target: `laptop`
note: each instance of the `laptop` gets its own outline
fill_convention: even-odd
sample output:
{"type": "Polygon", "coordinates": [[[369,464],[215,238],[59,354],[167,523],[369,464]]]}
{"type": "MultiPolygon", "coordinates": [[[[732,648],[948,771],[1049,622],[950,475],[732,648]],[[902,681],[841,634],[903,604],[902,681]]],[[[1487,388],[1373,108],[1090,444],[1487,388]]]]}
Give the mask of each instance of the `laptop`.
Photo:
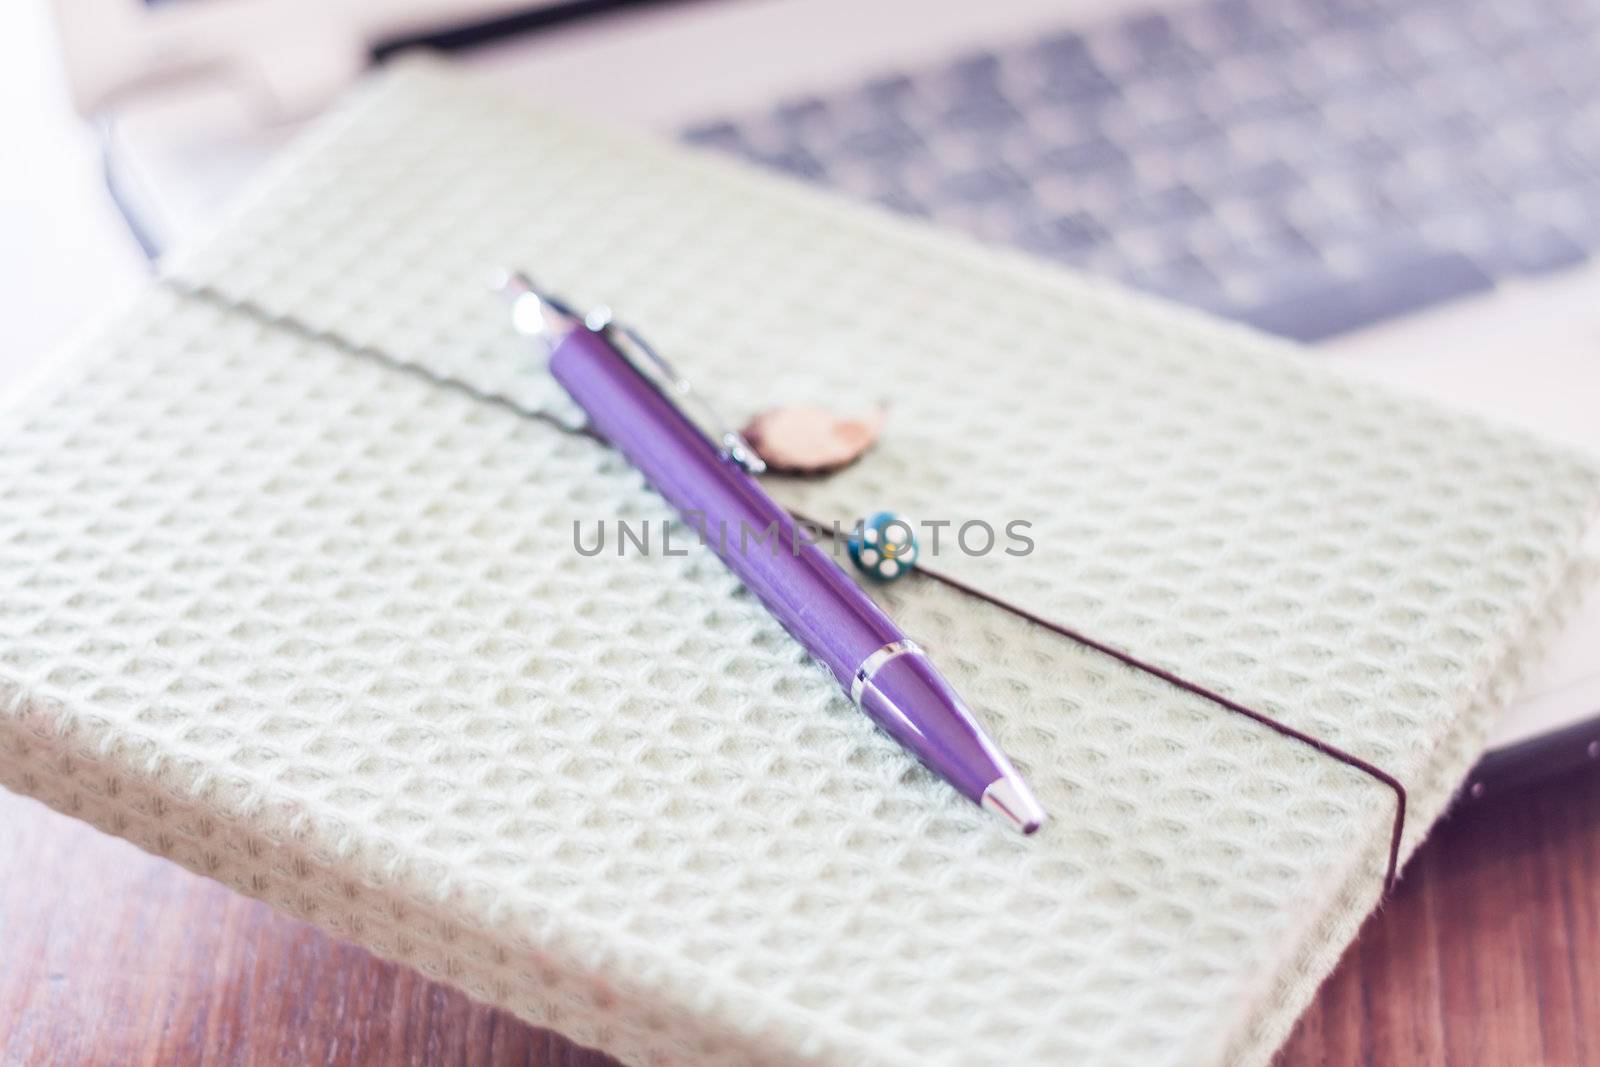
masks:
{"type": "MultiPolygon", "coordinates": [[[[149,256],[193,234],[296,128],[371,64],[408,47],[442,47],[512,90],[603,122],[635,126],[772,169],[1304,342],[1347,372],[1487,414],[1600,457],[1600,111],[1600,0],[1082,0],[1070,6],[1036,0],[939,5],[910,0],[704,0],[693,4],[607,0],[539,5],[506,0],[56,0],[62,48],[78,109],[101,130],[109,189],[149,256]]],[[[1497,728],[1465,794],[1476,798],[1582,766],[1600,768],[1600,576],[1578,589],[1570,620],[1497,728]]]]}

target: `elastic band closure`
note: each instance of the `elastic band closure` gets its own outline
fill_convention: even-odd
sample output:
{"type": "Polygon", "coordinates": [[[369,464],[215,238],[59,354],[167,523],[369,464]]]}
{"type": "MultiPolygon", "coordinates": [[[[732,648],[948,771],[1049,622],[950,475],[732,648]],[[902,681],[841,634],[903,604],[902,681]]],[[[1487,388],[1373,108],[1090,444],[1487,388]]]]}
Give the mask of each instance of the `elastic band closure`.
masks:
{"type": "Polygon", "coordinates": [[[1392,891],[1397,881],[1400,851],[1407,812],[1408,796],[1406,788],[1396,777],[1366,760],[1203,686],[1064,625],[1045,618],[950,576],[919,566],[915,572],[1050,630],[1078,644],[1108,656],[1128,666],[1157,678],[1175,687],[1256,722],[1315,751],[1364,773],[1395,792],[1396,805],[1384,884],[1385,893],[1392,891]]]}

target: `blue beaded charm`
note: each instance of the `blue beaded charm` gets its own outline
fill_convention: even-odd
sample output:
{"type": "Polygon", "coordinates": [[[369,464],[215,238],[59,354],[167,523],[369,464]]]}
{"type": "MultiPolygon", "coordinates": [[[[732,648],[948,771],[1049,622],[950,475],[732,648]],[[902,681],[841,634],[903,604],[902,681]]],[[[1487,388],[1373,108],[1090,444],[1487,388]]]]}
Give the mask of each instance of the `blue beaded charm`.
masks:
{"type": "Polygon", "coordinates": [[[858,569],[875,580],[883,582],[898,580],[913,569],[919,554],[914,528],[910,522],[891,512],[878,512],[853,532],[848,544],[849,555],[858,569]]]}

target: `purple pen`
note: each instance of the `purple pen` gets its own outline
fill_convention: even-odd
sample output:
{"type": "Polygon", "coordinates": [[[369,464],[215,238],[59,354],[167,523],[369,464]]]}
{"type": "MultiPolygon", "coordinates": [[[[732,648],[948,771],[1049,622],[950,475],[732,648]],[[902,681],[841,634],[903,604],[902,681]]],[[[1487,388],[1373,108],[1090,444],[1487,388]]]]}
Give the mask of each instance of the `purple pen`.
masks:
{"type": "Polygon", "coordinates": [[[636,334],[613,323],[603,307],[579,318],[565,304],[537,291],[523,275],[510,275],[499,287],[511,301],[512,324],[519,332],[548,342],[550,372],[587,414],[593,428],[620,450],[670,504],[705,531],[735,531],[734,535],[707,537],[707,543],[794,637],[829,668],[855,703],[894,739],[973,802],[997,814],[1025,835],[1038,830],[1046,814],[1012,764],[978,725],[964,703],[915,642],[910,641],[828,554],[798,534],[793,518],[763,490],[754,476],[765,468],[741,437],[722,428],[687,383],[636,334]],[[764,531],[776,525],[777,538],[747,546],[737,530],[764,531]]]}

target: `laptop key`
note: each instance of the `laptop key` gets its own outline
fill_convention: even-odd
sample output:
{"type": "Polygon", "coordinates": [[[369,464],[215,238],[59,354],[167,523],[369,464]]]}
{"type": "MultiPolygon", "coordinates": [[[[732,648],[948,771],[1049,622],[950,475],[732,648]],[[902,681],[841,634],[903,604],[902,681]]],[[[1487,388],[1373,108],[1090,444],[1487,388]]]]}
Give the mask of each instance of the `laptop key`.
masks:
{"type": "Polygon", "coordinates": [[[1545,226],[1524,226],[1502,233],[1486,252],[1476,258],[1496,275],[1534,275],[1552,272],[1581,264],[1589,258],[1587,251],[1580,245],[1556,229],[1545,226]]]}
{"type": "Polygon", "coordinates": [[[1086,212],[1074,212],[1025,227],[1021,237],[1024,247],[1034,252],[1069,261],[1083,251],[1105,241],[1109,235],[1105,227],[1086,212]]]}
{"type": "Polygon", "coordinates": [[[1074,33],[1047,39],[1035,47],[1036,60],[1044,69],[1039,84],[1040,94],[1044,99],[1057,102],[1091,100],[1117,95],[1117,85],[1100,67],[1081,36],[1074,33]]]}
{"type": "Polygon", "coordinates": [[[1391,256],[1357,276],[1341,278],[1319,270],[1303,276],[1278,276],[1272,294],[1241,311],[1238,317],[1262,329],[1309,343],[1387,319],[1492,288],[1493,279],[1464,255],[1455,252],[1435,253],[1420,251],[1410,256],[1391,256]]]}
{"type": "Polygon", "coordinates": [[[1040,175],[1048,173],[1075,173],[1120,170],[1130,166],[1130,158],[1124,150],[1107,137],[1097,135],[1075,143],[1041,147],[1035,157],[1035,173],[1040,175]]]}

